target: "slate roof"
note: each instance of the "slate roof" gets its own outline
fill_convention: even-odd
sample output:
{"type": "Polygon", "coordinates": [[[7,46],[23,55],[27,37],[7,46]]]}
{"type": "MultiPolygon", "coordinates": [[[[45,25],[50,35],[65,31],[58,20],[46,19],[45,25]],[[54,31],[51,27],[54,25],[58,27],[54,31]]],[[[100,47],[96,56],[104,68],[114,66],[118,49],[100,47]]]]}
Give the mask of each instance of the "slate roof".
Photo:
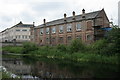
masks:
{"type": "Polygon", "coordinates": [[[17,24],[13,27],[33,27],[33,24],[23,24],[20,20],[20,23],[17,24]]]}
{"type": "MultiPolygon", "coordinates": [[[[46,22],[46,26],[49,26],[61,24],[65,23],[64,18],[60,19],[59,19],[48,22],[46,22]]],[[[99,13],[100,12],[102,11],[100,10],[98,11],[91,12],[89,13],[85,13],[85,19],[88,19],[86,20],[90,19],[94,19],[99,13]]],[[[79,21],[83,20],[82,15],[83,14],[79,15],[76,15],[75,17],[75,21],[79,21]]],[[[73,16],[69,16],[71,17],[66,17],[66,22],[69,22],[67,23],[72,22],[73,22],[73,16]]],[[[40,24],[42,25],[36,26],[37,27],[35,28],[44,27],[44,24],[40,24]]]]}

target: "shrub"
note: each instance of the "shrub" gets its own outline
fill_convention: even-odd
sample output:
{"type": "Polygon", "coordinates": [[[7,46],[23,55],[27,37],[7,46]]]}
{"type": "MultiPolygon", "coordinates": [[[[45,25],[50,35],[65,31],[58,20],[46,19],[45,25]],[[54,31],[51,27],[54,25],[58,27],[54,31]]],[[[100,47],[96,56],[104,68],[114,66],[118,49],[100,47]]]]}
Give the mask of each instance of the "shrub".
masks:
{"type": "Polygon", "coordinates": [[[25,54],[30,53],[28,52],[33,51],[38,50],[38,48],[36,44],[28,42],[24,43],[23,46],[22,53],[25,54]]]}
{"type": "Polygon", "coordinates": [[[106,52],[107,44],[108,46],[107,40],[103,39],[97,41],[91,45],[91,48],[94,53],[102,54],[102,53],[106,52]]]}
{"type": "Polygon", "coordinates": [[[70,46],[70,49],[71,53],[72,53],[76,52],[81,51],[81,52],[85,50],[85,45],[81,40],[77,39],[76,39],[74,40],[73,40],[70,46]]]}
{"type": "Polygon", "coordinates": [[[57,45],[57,50],[64,52],[68,51],[67,50],[65,45],[61,44],[57,45]]]}

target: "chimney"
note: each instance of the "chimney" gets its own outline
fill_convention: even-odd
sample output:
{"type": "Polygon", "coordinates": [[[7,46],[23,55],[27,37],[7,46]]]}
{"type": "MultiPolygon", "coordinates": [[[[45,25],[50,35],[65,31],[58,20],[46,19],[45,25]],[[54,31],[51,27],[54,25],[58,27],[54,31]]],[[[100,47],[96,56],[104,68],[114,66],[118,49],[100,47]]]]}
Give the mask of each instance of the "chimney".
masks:
{"type": "Polygon", "coordinates": [[[75,20],[75,11],[72,12],[73,16],[73,20],[75,20]]]}
{"type": "Polygon", "coordinates": [[[46,19],[43,19],[44,25],[46,23],[46,19]]]}
{"type": "Polygon", "coordinates": [[[82,14],[85,14],[85,9],[83,9],[82,12],[82,14]]]}
{"type": "Polygon", "coordinates": [[[65,12],[64,14],[64,21],[66,21],[66,16],[67,16],[65,12]]]}
{"type": "Polygon", "coordinates": [[[85,18],[85,9],[83,9],[82,12],[82,18],[85,18]]]}
{"type": "Polygon", "coordinates": [[[33,22],[33,28],[35,26],[35,22],[33,22]]]}

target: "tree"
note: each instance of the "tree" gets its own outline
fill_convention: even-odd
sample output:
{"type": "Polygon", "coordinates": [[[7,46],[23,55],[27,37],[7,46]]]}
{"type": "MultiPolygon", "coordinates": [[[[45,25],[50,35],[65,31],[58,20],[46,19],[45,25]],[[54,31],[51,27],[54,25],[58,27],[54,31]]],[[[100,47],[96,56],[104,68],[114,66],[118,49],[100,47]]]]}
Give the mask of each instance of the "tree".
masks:
{"type": "Polygon", "coordinates": [[[113,46],[112,46],[115,53],[119,53],[120,51],[120,28],[118,27],[114,27],[108,34],[107,38],[109,43],[113,44],[113,46]]]}

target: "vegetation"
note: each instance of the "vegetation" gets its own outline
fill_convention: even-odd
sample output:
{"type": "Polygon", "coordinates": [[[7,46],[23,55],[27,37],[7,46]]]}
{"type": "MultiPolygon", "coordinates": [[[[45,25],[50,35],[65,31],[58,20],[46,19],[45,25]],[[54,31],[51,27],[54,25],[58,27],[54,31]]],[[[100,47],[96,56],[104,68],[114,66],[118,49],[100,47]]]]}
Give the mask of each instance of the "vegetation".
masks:
{"type": "Polygon", "coordinates": [[[21,53],[22,49],[22,47],[18,46],[6,46],[1,49],[4,51],[6,51],[12,53],[21,53]]]}
{"type": "Polygon", "coordinates": [[[89,45],[87,45],[81,42],[81,40],[77,40],[79,39],[72,41],[72,43],[71,44],[66,46],[67,45],[62,45],[60,44],[56,46],[42,46],[38,47],[38,46],[32,43],[26,43],[21,47],[4,47],[3,50],[10,51],[12,52],[12,50],[16,52],[18,52],[22,54],[28,54],[24,56],[27,56],[29,53],[29,56],[34,56],[35,58],[38,57],[38,58],[40,57],[44,57],[58,59],[71,60],[81,62],[81,61],[84,62],[96,62],[103,63],[118,64],[118,58],[120,50],[120,28],[113,28],[108,34],[108,36],[104,39],[99,40],[94,43],[93,43],[89,45]]]}

